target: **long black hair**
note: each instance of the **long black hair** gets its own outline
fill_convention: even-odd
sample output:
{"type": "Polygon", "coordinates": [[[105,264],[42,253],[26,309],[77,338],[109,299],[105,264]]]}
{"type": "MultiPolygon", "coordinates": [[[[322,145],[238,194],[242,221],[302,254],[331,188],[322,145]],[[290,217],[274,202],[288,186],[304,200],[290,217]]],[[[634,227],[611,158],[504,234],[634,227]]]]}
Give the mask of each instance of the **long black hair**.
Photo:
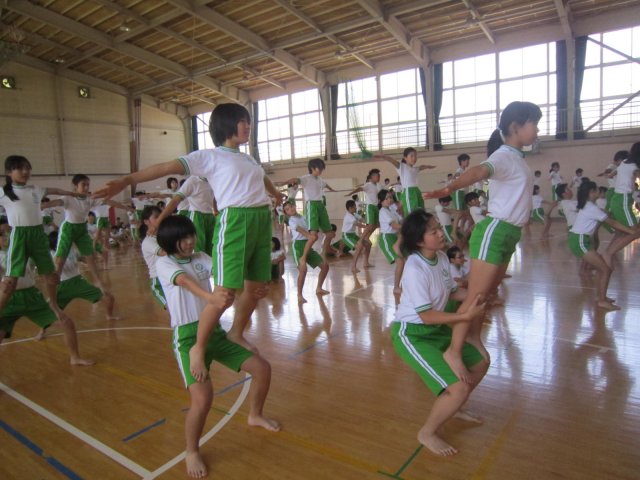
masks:
{"type": "Polygon", "coordinates": [[[583,181],[583,183],[579,186],[577,194],[577,210],[583,209],[589,199],[589,193],[594,190],[598,188],[595,182],[589,181],[583,181]]]}
{"type": "Polygon", "coordinates": [[[13,201],[19,200],[19,199],[13,190],[12,182],[11,178],[8,174],[12,171],[18,169],[27,168],[31,171],[32,166],[26,157],[17,155],[9,155],[5,160],[5,184],[3,188],[5,195],[13,201]]]}
{"type": "Polygon", "coordinates": [[[542,116],[542,112],[538,106],[530,102],[523,102],[517,101],[511,103],[502,111],[498,127],[492,134],[487,145],[487,155],[489,156],[504,144],[503,137],[508,137],[510,133],[509,128],[514,121],[518,125],[522,126],[528,121],[537,123],[542,116]]]}
{"type": "Polygon", "coordinates": [[[403,157],[401,161],[402,163],[406,163],[406,157],[410,154],[415,152],[417,155],[417,151],[415,148],[411,147],[408,147],[404,149],[403,153],[403,157]]]}
{"type": "Polygon", "coordinates": [[[141,217],[142,222],[139,228],[141,238],[145,238],[148,230],[148,226],[144,222],[145,220],[149,220],[153,215],[155,213],[159,215],[163,212],[159,207],[153,205],[149,205],[144,207],[141,217]]]}
{"type": "Polygon", "coordinates": [[[635,163],[638,169],[640,169],[640,142],[635,142],[632,146],[629,152],[629,154],[628,159],[624,162],[627,163],[635,163]]]}
{"type": "Polygon", "coordinates": [[[382,203],[387,197],[387,196],[390,192],[390,191],[385,189],[381,189],[378,193],[377,195],[378,203],[378,209],[381,209],[382,207],[382,203]]]}

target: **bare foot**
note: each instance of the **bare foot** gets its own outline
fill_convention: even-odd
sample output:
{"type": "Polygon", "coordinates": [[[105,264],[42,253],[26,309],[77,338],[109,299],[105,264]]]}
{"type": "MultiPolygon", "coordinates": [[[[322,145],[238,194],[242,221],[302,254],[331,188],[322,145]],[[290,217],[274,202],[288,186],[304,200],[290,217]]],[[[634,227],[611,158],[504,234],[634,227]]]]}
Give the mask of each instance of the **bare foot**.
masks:
{"type": "Polygon", "coordinates": [[[39,331],[34,337],[35,340],[39,341],[43,340],[46,336],[46,329],[40,329],[39,331]]]}
{"type": "Polygon", "coordinates": [[[299,296],[298,299],[298,304],[301,305],[305,303],[307,303],[307,301],[303,296],[299,296]]]}
{"type": "Polygon", "coordinates": [[[205,478],[208,474],[207,468],[202,458],[198,452],[187,452],[185,460],[187,468],[187,473],[189,477],[196,478],[205,478]]]}
{"type": "Polygon", "coordinates": [[[470,374],[463,362],[461,357],[453,354],[450,350],[446,350],[443,354],[444,359],[457,377],[463,382],[468,383],[469,378],[470,374]]]}
{"type": "Polygon", "coordinates": [[[614,303],[615,301],[615,299],[610,297],[605,297],[605,300],[611,303],[614,303]]]}
{"type": "Polygon", "coordinates": [[[598,307],[610,311],[621,310],[620,306],[616,305],[612,302],[606,301],[598,301],[597,304],[598,307]]]}
{"type": "Polygon", "coordinates": [[[330,292],[326,290],[322,289],[317,289],[316,291],[316,295],[320,295],[321,296],[330,294],[330,292]]]}
{"type": "Polygon", "coordinates": [[[470,411],[461,409],[454,416],[454,418],[456,418],[473,423],[482,424],[483,424],[483,419],[479,416],[470,411]]]}
{"type": "Polygon", "coordinates": [[[457,454],[458,450],[446,442],[435,434],[428,435],[421,430],[418,434],[418,441],[433,453],[439,456],[451,456],[457,454]]]}
{"type": "Polygon", "coordinates": [[[76,358],[71,358],[70,360],[70,364],[76,366],[91,366],[95,364],[95,360],[91,360],[83,359],[78,357],[76,358]]]}
{"type": "Polygon", "coordinates": [[[204,361],[204,357],[203,353],[194,346],[190,349],[189,353],[190,361],[190,372],[197,382],[203,382],[206,380],[208,372],[205,365],[204,361]]]}
{"type": "Polygon", "coordinates": [[[281,429],[281,424],[277,420],[268,418],[261,415],[249,415],[248,419],[248,423],[250,426],[261,427],[269,431],[274,432],[279,432],[281,429]]]}

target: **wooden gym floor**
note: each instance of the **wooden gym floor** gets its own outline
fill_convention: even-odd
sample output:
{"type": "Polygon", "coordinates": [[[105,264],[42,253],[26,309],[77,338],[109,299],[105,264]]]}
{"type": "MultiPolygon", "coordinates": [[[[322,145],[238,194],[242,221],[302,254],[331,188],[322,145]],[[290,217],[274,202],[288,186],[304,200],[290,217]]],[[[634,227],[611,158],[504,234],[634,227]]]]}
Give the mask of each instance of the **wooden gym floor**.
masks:
{"type": "MultiPolygon", "coordinates": [[[[352,276],[347,258],[333,261],[326,286],[333,293],[320,302],[314,294],[316,275],[309,272],[306,288],[309,303],[298,309],[295,291],[296,271],[288,257],[284,284],[273,285],[267,299],[260,302],[248,334],[273,366],[273,381],[265,412],[283,421],[284,431],[274,434],[246,426],[248,378],[215,365],[213,374],[216,396],[205,430],[208,439],[202,450],[212,478],[227,479],[528,479],[636,479],[640,466],[637,440],[640,436],[640,342],[639,241],[619,254],[609,293],[624,309],[609,313],[593,308],[593,279],[579,278],[577,260],[569,253],[562,224],[556,223],[548,241],[539,241],[539,228],[522,241],[509,269],[514,277],[503,283],[507,306],[493,309],[484,332],[493,363],[487,376],[470,400],[469,407],[486,419],[481,427],[453,419],[445,428],[442,436],[461,451],[455,457],[439,458],[420,447],[415,437],[433,401],[433,396],[390,346],[389,325],[393,318],[392,271],[376,247],[372,258],[375,268],[352,276]]],[[[30,341],[36,327],[23,318],[11,338],[0,349],[0,479],[181,479],[187,477],[180,454],[184,451],[183,420],[189,402],[173,357],[168,317],[151,299],[143,260],[134,247],[124,251],[113,252],[111,269],[103,274],[116,298],[121,321],[106,322],[102,309],[78,300],[67,309],[78,327],[81,354],[98,362],[93,368],[70,367],[62,338],[54,332],[43,342],[30,341]]],[[[222,320],[228,326],[231,311],[222,320]]]]}

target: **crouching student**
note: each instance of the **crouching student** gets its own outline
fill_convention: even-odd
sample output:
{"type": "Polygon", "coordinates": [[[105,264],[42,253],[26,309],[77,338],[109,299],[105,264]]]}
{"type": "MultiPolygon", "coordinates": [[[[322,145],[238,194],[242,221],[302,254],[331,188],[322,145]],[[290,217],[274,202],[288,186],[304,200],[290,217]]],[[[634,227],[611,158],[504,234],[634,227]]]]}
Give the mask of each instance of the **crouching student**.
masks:
{"type": "Polygon", "coordinates": [[[427,386],[437,397],[425,423],[418,433],[418,441],[436,455],[447,456],[457,453],[457,449],[450,445],[439,436],[439,428],[454,415],[464,420],[481,423],[479,418],[462,408],[475,388],[486,374],[489,364],[472,344],[465,343],[462,352],[462,361],[470,373],[468,382],[460,381],[443,356],[451,342],[453,325],[470,322],[483,314],[484,304],[479,304],[480,294],[475,298],[466,313],[455,313],[446,308],[449,300],[463,301],[466,296],[466,291],[457,287],[450,273],[448,257],[441,251],[445,246],[445,235],[436,217],[422,210],[416,210],[405,219],[402,226],[403,251],[408,253],[402,280],[402,294],[394,321],[391,325],[392,342],[397,353],[413,369],[418,373],[427,386]]]}
{"type": "MultiPolygon", "coordinates": [[[[209,375],[202,381],[197,381],[191,373],[189,351],[196,342],[199,318],[206,304],[219,302],[219,298],[211,290],[210,275],[213,260],[204,252],[194,252],[196,240],[196,230],[191,220],[183,216],[172,216],[165,219],[158,228],[157,239],[159,245],[168,255],[157,259],[156,268],[165,296],[173,330],[173,350],[191,400],[191,405],[185,420],[186,452],[186,464],[188,476],[199,478],[207,476],[207,468],[199,450],[199,442],[213,399],[213,387],[209,375]]],[[[251,374],[249,425],[261,427],[273,432],[280,431],[280,423],[263,415],[263,407],[270,387],[271,369],[269,362],[259,355],[228,339],[225,331],[220,325],[216,325],[207,341],[205,353],[205,366],[208,372],[213,359],[234,371],[243,371],[251,374]]]]}

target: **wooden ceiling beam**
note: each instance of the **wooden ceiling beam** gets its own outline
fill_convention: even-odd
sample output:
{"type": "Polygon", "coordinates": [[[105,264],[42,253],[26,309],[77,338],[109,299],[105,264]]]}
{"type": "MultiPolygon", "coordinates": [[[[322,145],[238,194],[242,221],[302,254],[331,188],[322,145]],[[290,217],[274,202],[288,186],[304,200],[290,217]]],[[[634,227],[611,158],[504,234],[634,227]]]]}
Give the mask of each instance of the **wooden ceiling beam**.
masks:
{"type": "Polygon", "coordinates": [[[565,38],[565,40],[569,41],[574,38],[571,22],[570,6],[565,4],[563,0],[553,0],[560,20],[561,25],[565,38]]]}
{"type": "Polygon", "coordinates": [[[304,64],[301,60],[287,52],[281,48],[274,48],[263,38],[254,32],[246,28],[207,6],[199,6],[193,5],[189,0],[167,0],[173,5],[194,16],[204,22],[246,44],[287,67],[300,76],[315,86],[323,86],[326,82],[326,78],[324,73],[309,65],[304,64]]]}
{"type": "Polygon", "coordinates": [[[393,36],[409,53],[418,63],[422,68],[427,68],[430,63],[429,52],[427,46],[417,38],[412,36],[407,30],[405,26],[393,15],[389,15],[378,0],[357,0],[357,3],[365,10],[393,36]]]}
{"type": "Polygon", "coordinates": [[[469,11],[472,17],[483,32],[487,38],[492,44],[496,44],[494,36],[492,32],[488,26],[483,20],[476,7],[472,4],[470,0],[461,0],[462,2],[469,11]]]}
{"type": "MultiPolygon", "coordinates": [[[[8,0],[7,8],[20,14],[24,15],[86,39],[103,47],[132,57],[151,65],[165,70],[177,76],[181,79],[192,79],[192,73],[183,65],[147,51],[134,45],[115,39],[109,35],[39,6],[32,4],[25,0],[8,0]]],[[[223,87],[206,75],[193,76],[194,81],[236,102],[245,104],[251,101],[247,92],[234,87],[223,87]]]]}

